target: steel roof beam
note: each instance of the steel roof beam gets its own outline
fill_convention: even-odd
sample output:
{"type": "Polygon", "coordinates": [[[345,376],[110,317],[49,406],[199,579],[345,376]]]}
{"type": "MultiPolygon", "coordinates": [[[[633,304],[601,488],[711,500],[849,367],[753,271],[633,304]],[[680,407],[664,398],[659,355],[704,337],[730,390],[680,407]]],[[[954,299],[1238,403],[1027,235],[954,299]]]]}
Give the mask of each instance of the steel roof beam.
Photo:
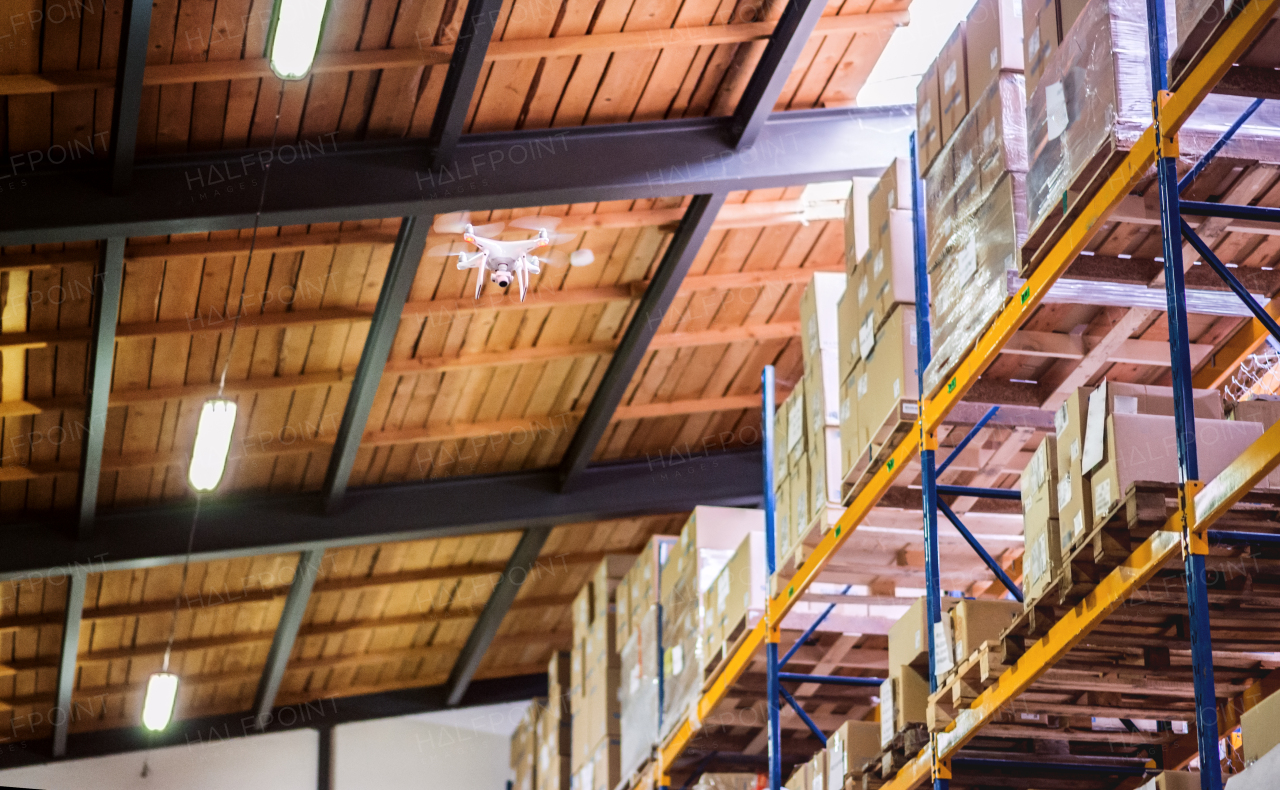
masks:
{"type": "Polygon", "coordinates": [[[914,110],[906,107],[794,111],[771,115],[752,151],[738,152],[725,141],[729,118],[697,119],[464,135],[449,163],[426,168],[420,140],[342,144],[302,142],[273,151],[211,152],[147,159],[136,164],[130,196],[106,196],[91,178],[98,172],[74,168],[24,175],[23,200],[9,204],[0,216],[0,246],[122,237],[146,236],[252,227],[260,196],[253,190],[227,189],[260,176],[266,156],[275,157],[261,222],[266,227],[627,199],[635,199],[788,186],[880,173],[893,157],[905,155],[907,134],[915,127],[914,110]]]}

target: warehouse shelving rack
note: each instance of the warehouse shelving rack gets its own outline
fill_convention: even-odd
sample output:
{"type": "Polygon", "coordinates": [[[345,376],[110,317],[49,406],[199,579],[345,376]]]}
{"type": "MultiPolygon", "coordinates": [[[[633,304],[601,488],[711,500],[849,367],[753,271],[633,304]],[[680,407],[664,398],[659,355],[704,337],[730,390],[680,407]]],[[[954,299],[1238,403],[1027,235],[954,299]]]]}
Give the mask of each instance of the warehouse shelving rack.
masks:
{"type": "MultiPolygon", "coordinates": [[[[729,658],[719,676],[658,750],[654,768],[657,785],[669,787],[668,770],[697,733],[697,725],[724,699],[762,646],[766,649],[770,788],[777,790],[781,783],[780,723],[781,679],[795,679],[780,671],[780,623],[918,452],[924,501],[927,608],[931,624],[940,620],[937,532],[937,495],[960,492],[937,484],[937,431],[946,415],[957,405],[1125,196],[1153,166],[1158,176],[1180,476],[1177,508],[1164,524],[1057,622],[943,731],[933,735],[928,746],[902,768],[881,790],[909,790],[931,780],[935,790],[949,788],[951,760],[978,732],[1181,551],[1184,563],[1190,619],[1198,740],[1203,790],[1220,790],[1218,711],[1215,698],[1204,564],[1209,545],[1274,542],[1274,536],[1210,531],[1212,525],[1280,463],[1280,424],[1273,426],[1212,481],[1199,480],[1191,405],[1191,374],[1180,239],[1184,237],[1255,313],[1256,328],[1280,338],[1280,329],[1182,219],[1182,214],[1280,222],[1280,209],[1180,201],[1177,193],[1222,147],[1246,118],[1236,123],[1179,184],[1176,171],[1178,130],[1280,9],[1280,0],[1246,0],[1174,92],[1169,91],[1163,2],[1148,0],[1154,120],[1076,217],[934,398],[922,397],[915,433],[901,440],[787,584],[768,603],[766,613],[729,658]]],[[[923,259],[922,201],[916,173],[915,190],[918,335],[921,373],[929,360],[927,268],[923,259]]],[[[766,446],[767,552],[770,572],[774,571],[771,452],[766,446]]],[[[764,374],[764,436],[771,443],[773,394],[772,370],[764,374]]],[[[1012,492],[962,490],[966,494],[1009,496],[1012,492]]],[[[825,682],[831,678],[803,676],[808,682],[825,682]]],[[[1013,591],[1017,587],[1005,577],[1000,580],[1013,591]]],[[[936,674],[931,666],[931,688],[936,688],[936,674]]]]}

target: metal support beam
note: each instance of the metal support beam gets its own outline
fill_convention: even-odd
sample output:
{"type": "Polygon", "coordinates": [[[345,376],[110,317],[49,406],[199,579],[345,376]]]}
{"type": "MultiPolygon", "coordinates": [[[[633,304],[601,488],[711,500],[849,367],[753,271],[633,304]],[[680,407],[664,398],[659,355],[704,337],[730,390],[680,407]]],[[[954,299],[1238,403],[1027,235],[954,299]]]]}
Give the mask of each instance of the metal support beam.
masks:
{"type": "Polygon", "coordinates": [[[268,723],[308,604],[324,554],[322,548],[303,552],[298,561],[293,579],[272,642],[259,686],[254,706],[256,727],[263,729],[268,723]]]}
{"type": "MultiPolygon", "coordinates": [[[[762,479],[764,491],[766,570],[768,578],[772,578],[777,569],[776,498],[774,472],[775,444],[778,438],[775,434],[775,368],[772,364],[763,366],[761,377],[763,450],[762,455],[762,479]]],[[[766,651],[766,671],[768,770],[769,790],[782,790],[779,695],[781,690],[779,682],[779,669],[786,659],[779,661],[777,631],[771,628],[766,651]]],[[[765,613],[767,625],[772,625],[767,607],[765,613]]],[[[662,699],[661,685],[658,698],[662,699]]]]}
{"type": "MultiPolygon", "coordinates": [[[[836,609],[836,604],[832,603],[826,607],[810,625],[795,641],[778,662],[779,668],[786,665],[798,650],[802,647],[825,620],[836,609]]],[[[843,595],[848,594],[852,587],[851,585],[846,585],[840,594],[843,595]]]]}
{"type": "Polygon", "coordinates": [[[825,0],[790,0],[776,26],[734,112],[731,130],[731,142],[737,149],[746,149],[754,145],[767,118],[773,110],[790,74],[826,5],[825,0]]]}
{"type": "Polygon", "coordinates": [[[1000,405],[993,405],[979,421],[974,425],[937,468],[936,474],[941,475],[968,445],[977,434],[983,428],[993,419],[1000,409],[1000,405]]]}
{"type": "Polygon", "coordinates": [[[110,164],[109,184],[112,194],[122,194],[129,189],[133,173],[144,75],[152,10],[152,0],[125,0],[121,24],[121,39],[118,52],[112,108],[112,121],[108,159],[110,164]]]}
{"type": "Polygon", "coordinates": [[[551,527],[539,527],[525,531],[510,558],[504,571],[492,590],[483,610],[472,629],[451,671],[446,686],[446,700],[448,705],[455,706],[460,704],[487,650],[497,633],[523,583],[534,566],[543,547],[550,534],[551,527]]]}
{"type": "Polygon", "coordinates": [[[971,547],[1018,602],[1024,602],[1023,594],[1020,588],[964,525],[961,520],[945,502],[938,500],[939,508],[971,547]]]}
{"type": "Polygon", "coordinates": [[[68,591],[64,617],[54,710],[50,717],[54,726],[53,734],[52,753],[55,758],[66,757],[69,730],[74,708],[72,702],[76,676],[76,669],[82,617],[87,587],[87,569],[82,566],[73,568],[68,577],[68,591]]]}
{"type": "Polygon", "coordinates": [[[1208,530],[1205,535],[1211,545],[1241,546],[1280,546],[1280,534],[1230,531],[1208,530]]]}
{"type": "Polygon", "coordinates": [[[431,221],[428,217],[408,216],[403,219],[371,323],[361,358],[355,373],[341,423],[337,433],[323,489],[324,506],[328,510],[335,508],[343,499],[367,422],[371,406],[381,381],[391,346],[399,327],[402,312],[423,254],[431,221]]]}
{"type": "Polygon", "coordinates": [[[1248,120],[1262,105],[1263,99],[1255,99],[1250,105],[1197,162],[1178,182],[1178,191],[1180,192],[1186,189],[1195,179],[1214,159],[1248,120]]]}
{"type": "Polygon", "coordinates": [[[1181,214],[1188,215],[1213,217],[1242,220],[1250,220],[1275,223],[1280,223],[1280,208],[1273,208],[1261,206],[1193,201],[1180,201],[1181,214]]]}
{"type": "Polygon", "coordinates": [[[1013,500],[1021,500],[1021,493],[1017,490],[940,484],[936,486],[937,494],[949,496],[970,496],[994,499],[1013,500]]]}
{"type": "Polygon", "coordinates": [[[827,743],[827,739],[825,735],[786,689],[779,687],[779,692],[783,698],[797,714],[807,726],[811,732],[822,744],[825,747],[827,743]]]}
{"type": "Polygon", "coordinates": [[[484,63],[484,59],[495,28],[502,4],[501,0],[469,0],[462,19],[449,66],[443,84],[427,142],[434,163],[448,162],[452,157],[462,133],[468,112],[484,63]]]}
{"type": "MultiPolygon", "coordinates": [[[[356,488],[349,492],[341,513],[323,514],[312,494],[225,496],[203,501],[193,558],[196,562],[265,554],[518,530],[541,526],[685,512],[700,504],[758,508],[761,502],[758,448],[683,459],[669,470],[663,458],[596,465],[584,471],[581,490],[571,495],[561,494],[555,469],[439,479],[416,483],[356,488]]],[[[93,534],[83,542],[48,526],[38,514],[3,519],[0,534],[7,551],[0,552],[0,580],[41,575],[77,563],[92,563],[94,571],[143,568],[182,562],[186,551],[186,530],[174,527],[191,523],[191,502],[100,511],[93,534]]]]}
{"type": "Polygon", "coordinates": [[[801,673],[794,673],[780,672],[779,679],[784,681],[802,683],[816,683],[851,686],[879,688],[883,682],[884,678],[819,675],[812,675],[801,673]]]}
{"type": "Polygon", "coordinates": [[[330,725],[318,727],[317,780],[317,790],[335,790],[336,784],[335,770],[334,727],[330,725]]]}
{"type": "Polygon", "coordinates": [[[93,289],[94,313],[94,332],[90,347],[86,388],[85,428],[80,459],[80,485],[78,495],[78,537],[85,538],[92,527],[96,512],[114,355],[115,336],[118,319],[124,264],[125,239],[117,237],[105,240],[93,289]]]}
{"type": "Polygon", "coordinates": [[[725,200],[726,192],[694,196],[671,240],[601,380],[600,384],[561,461],[560,474],[564,490],[570,490],[588,464],[635,374],[647,353],[650,342],[665,318],[667,311],[725,200]]]}
{"type": "Polygon", "coordinates": [[[1280,341],[1280,326],[1263,305],[1260,305],[1196,232],[1184,219],[1180,219],[1181,232],[1195,250],[1241,300],[1277,341],[1280,341]]]}
{"type": "MultiPolygon", "coordinates": [[[[422,142],[383,141],[342,144],[322,155],[273,170],[260,223],[265,227],[471,211],[748,190],[836,180],[880,172],[894,157],[904,155],[907,133],[916,126],[912,107],[789,111],[768,119],[759,139],[761,155],[741,156],[725,140],[730,118],[709,118],[463,135],[451,160],[425,169],[422,142]]],[[[258,150],[205,152],[143,161],[136,169],[130,195],[109,197],[87,173],[59,167],[25,175],[21,201],[8,204],[0,215],[0,246],[252,228],[261,195],[248,193],[201,199],[219,184],[257,173],[258,150]]]]}

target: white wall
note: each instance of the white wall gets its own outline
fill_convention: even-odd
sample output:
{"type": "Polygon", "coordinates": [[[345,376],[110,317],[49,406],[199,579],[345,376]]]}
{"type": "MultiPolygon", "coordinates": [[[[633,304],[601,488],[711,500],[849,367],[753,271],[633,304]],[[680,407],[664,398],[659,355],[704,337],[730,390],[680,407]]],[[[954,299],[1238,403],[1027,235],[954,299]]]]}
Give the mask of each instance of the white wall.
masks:
{"type": "Polygon", "coordinates": [[[233,788],[283,790],[316,790],[318,734],[313,730],[299,730],[189,746],[180,746],[154,750],[146,754],[139,752],[0,771],[0,785],[48,790],[85,790],[90,787],[105,790],[229,790],[233,788]],[[140,774],[145,760],[150,768],[145,779],[140,774]]]}
{"type": "MultiPolygon", "coordinates": [[[[341,725],[334,730],[335,767],[334,778],[336,790],[399,790],[403,788],[447,788],[451,790],[504,790],[511,773],[509,766],[509,737],[523,715],[527,702],[341,725]]],[[[0,771],[0,786],[63,790],[315,790],[317,779],[318,732],[302,728],[293,731],[185,746],[0,771]],[[150,766],[146,779],[140,775],[144,760],[150,766]]]]}

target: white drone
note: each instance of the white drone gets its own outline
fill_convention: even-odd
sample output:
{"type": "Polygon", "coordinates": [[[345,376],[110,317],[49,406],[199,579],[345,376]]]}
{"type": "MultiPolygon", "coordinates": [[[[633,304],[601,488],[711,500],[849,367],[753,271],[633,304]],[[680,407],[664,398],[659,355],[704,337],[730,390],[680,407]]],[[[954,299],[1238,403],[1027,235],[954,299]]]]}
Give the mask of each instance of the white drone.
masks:
{"type": "Polygon", "coordinates": [[[550,234],[559,223],[559,217],[528,216],[510,222],[511,227],[538,231],[532,239],[506,241],[495,238],[506,226],[502,222],[479,226],[471,225],[468,211],[438,216],[433,227],[438,233],[460,233],[464,241],[476,247],[477,251],[451,251],[448,245],[434,247],[428,255],[458,256],[457,269],[478,269],[476,281],[475,298],[480,299],[487,270],[491,282],[504,289],[517,281],[522,303],[528,290],[530,274],[540,274],[542,264],[584,266],[594,263],[594,255],[590,249],[573,250],[568,256],[551,248],[543,255],[533,255],[534,251],[567,243],[576,239],[578,234],[550,234]]]}

